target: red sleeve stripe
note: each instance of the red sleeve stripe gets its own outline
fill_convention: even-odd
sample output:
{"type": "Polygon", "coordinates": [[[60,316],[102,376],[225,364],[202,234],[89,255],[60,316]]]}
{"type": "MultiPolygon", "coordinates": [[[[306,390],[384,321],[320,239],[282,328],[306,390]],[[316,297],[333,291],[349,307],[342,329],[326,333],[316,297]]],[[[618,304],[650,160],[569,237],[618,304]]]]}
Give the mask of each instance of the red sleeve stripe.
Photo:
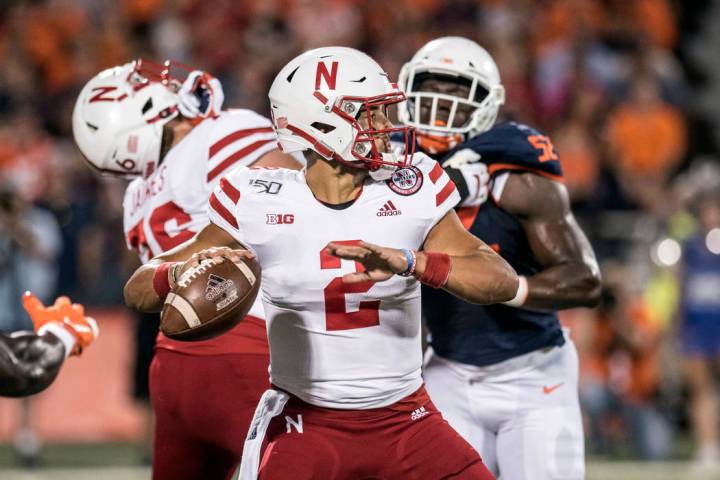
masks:
{"type": "Polygon", "coordinates": [[[441,205],[456,189],[455,184],[449,179],[448,182],[445,186],[436,196],[436,206],[441,205]]]}
{"type": "Polygon", "coordinates": [[[264,140],[259,140],[237,151],[218,164],[218,165],[209,172],[207,176],[207,182],[211,181],[232,165],[243,158],[251,154],[258,149],[269,143],[274,143],[276,139],[268,139],[264,140]]]}
{"type": "Polygon", "coordinates": [[[220,186],[222,191],[236,204],[239,202],[241,196],[240,191],[235,188],[226,178],[222,178],[220,182],[220,186]]]}
{"type": "Polygon", "coordinates": [[[272,133],[273,131],[272,127],[264,127],[261,128],[238,130],[226,136],[211,146],[209,152],[209,158],[211,158],[226,146],[245,137],[255,134],[272,133]]]}
{"type": "Polygon", "coordinates": [[[225,207],[217,198],[213,192],[210,197],[209,202],[212,209],[218,214],[227,222],[231,225],[236,229],[238,229],[238,224],[234,216],[225,207]]]}
{"type": "Polygon", "coordinates": [[[442,175],[444,171],[440,164],[439,163],[435,163],[435,165],[431,171],[429,175],[430,180],[435,184],[442,175]]]}

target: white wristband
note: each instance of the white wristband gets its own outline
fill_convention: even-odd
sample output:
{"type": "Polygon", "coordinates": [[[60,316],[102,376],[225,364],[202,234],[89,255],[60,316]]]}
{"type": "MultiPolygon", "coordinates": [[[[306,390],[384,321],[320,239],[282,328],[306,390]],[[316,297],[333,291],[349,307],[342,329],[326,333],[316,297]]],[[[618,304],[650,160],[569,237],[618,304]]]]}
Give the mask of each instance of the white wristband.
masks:
{"type": "Polygon", "coordinates": [[[66,328],[60,322],[51,322],[44,325],[38,330],[37,334],[41,336],[46,333],[50,333],[56,336],[63,344],[65,348],[65,359],[72,353],[76,343],[76,337],[66,328]]]}
{"type": "Polygon", "coordinates": [[[527,298],[528,294],[528,284],[526,276],[519,276],[519,285],[515,297],[511,300],[502,303],[513,307],[518,307],[522,306],[525,302],[527,298]]]}

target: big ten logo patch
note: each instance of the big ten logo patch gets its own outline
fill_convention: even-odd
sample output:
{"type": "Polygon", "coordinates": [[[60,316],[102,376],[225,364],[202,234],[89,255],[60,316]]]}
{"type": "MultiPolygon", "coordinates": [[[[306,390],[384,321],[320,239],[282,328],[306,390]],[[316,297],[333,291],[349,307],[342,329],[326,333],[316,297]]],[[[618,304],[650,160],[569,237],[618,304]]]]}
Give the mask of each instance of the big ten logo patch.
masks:
{"type": "Polygon", "coordinates": [[[268,213],[266,216],[266,224],[271,225],[294,224],[294,214],[272,214],[268,213]]]}

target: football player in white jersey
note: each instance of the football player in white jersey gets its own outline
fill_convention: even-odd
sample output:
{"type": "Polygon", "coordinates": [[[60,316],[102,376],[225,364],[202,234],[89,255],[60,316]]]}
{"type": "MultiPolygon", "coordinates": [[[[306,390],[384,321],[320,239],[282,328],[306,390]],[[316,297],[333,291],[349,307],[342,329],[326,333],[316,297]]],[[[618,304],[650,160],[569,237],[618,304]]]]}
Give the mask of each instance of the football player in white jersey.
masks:
{"type": "Polygon", "coordinates": [[[493,479],[476,452],[444,421],[427,396],[421,378],[420,313],[420,283],[445,289],[471,302],[485,303],[509,300],[516,294],[519,282],[514,271],[484,243],[465,231],[452,208],[459,198],[454,185],[438,164],[425,155],[397,157],[390,152],[389,134],[401,131],[410,143],[412,128],[394,128],[385,115],[387,106],[404,100],[404,95],[375,61],[361,52],[349,48],[329,47],[309,51],[291,61],[278,74],[269,93],[274,125],[284,152],[305,152],[309,167],[302,171],[239,168],[226,176],[210,198],[210,224],[191,241],[139,268],[124,288],[127,305],[145,311],[159,311],[175,270],[178,275],[205,259],[257,257],[263,271],[262,294],[270,340],[272,389],[263,394],[246,442],[240,477],[269,479],[430,478],[493,479]],[[265,437],[269,443],[260,464],[259,448],[265,437]],[[271,195],[264,185],[276,185],[271,195]],[[185,262],[172,269],[173,262],[185,262]]]}
{"type": "MultiPolygon", "coordinates": [[[[135,177],[126,190],[124,202],[124,225],[127,243],[145,261],[190,239],[209,222],[206,205],[211,192],[224,174],[241,165],[299,168],[300,164],[292,157],[278,150],[276,136],[268,119],[250,110],[221,110],[223,96],[220,82],[204,72],[192,71],[182,83],[171,74],[176,70],[171,62],[160,65],[140,60],[101,72],[87,83],[78,97],[73,116],[73,130],[76,142],[89,164],[102,172],[135,177]]],[[[215,339],[198,342],[177,342],[159,333],[150,372],[151,400],[156,419],[153,443],[153,479],[228,479],[239,464],[245,435],[258,399],[268,385],[268,347],[262,305],[259,300],[246,318],[230,332],[215,339]]]]}

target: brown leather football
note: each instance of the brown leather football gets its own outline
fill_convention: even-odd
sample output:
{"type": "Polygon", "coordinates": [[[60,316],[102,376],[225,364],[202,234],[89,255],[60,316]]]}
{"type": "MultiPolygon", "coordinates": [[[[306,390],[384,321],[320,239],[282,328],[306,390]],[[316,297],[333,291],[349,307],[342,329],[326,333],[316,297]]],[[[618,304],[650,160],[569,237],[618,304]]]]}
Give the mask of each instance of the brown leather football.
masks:
{"type": "Polygon", "coordinates": [[[261,277],[261,268],[256,260],[241,260],[237,264],[226,258],[220,264],[207,259],[196,266],[184,272],[173,289],[166,298],[161,315],[161,331],[170,338],[183,341],[196,341],[210,339],[228,331],[238,324],[247,314],[254,302],[259,290],[261,277]]]}

